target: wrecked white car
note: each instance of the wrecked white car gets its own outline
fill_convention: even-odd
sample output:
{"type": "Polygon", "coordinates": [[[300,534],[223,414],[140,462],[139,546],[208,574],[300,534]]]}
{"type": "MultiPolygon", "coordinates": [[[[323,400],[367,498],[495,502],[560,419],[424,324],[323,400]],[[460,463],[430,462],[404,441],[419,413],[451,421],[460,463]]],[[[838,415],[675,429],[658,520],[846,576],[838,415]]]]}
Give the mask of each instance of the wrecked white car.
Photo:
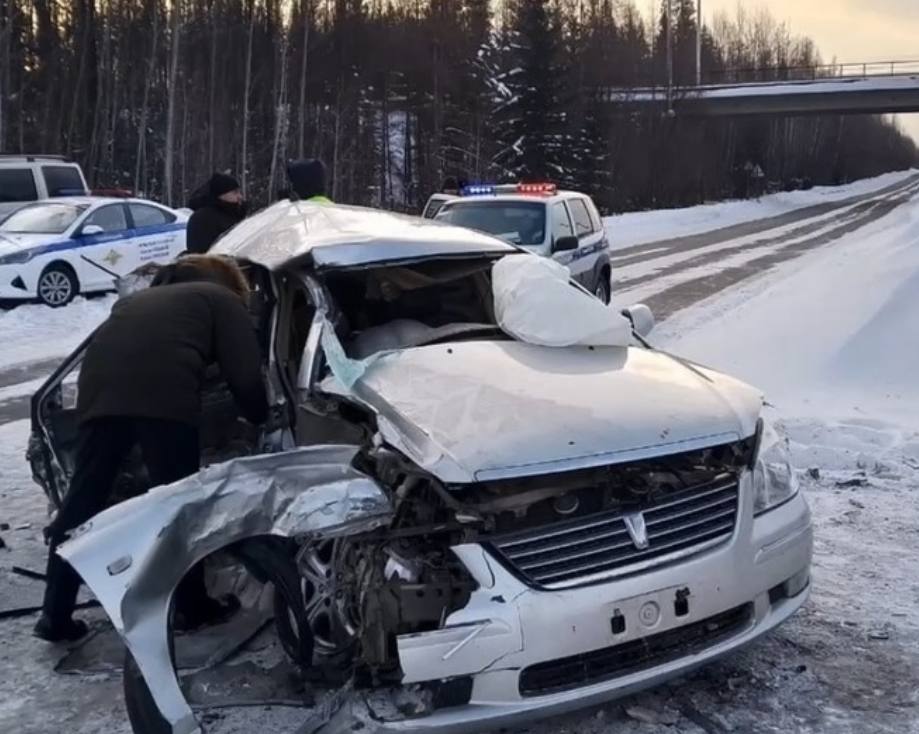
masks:
{"type": "MultiPolygon", "coordinates": [[[[190,687],[177,676],[170,598],[183,573],[201,559],[226,550],[267,588],[283,654],[309,679],[314,692],[297,731],[484,731],[599,703],[666,680],[744,645],[787,619],[807,598],[812,547],[811,519],[779,437],[763,419],[761,393],[737,380],[655,350],[642,340],[652,323],[646,308],[618,314],[552,269],[554,265],[493,238],[439,223],[357,208],[282,201],[238,226],[215,249],[244,263],[254,289],[252,315],[258,326],[274,410],[273,424],[260,433],[237,418],[216,381],[205,404],[202,473],[114,506],[96,517],[60,550],[93,589],[129,650],[124,689],[132,725],[137,733],[205,731],[186,698],[190,687]]],[[[56,502],[70,473],[74,434],[72,380],[83,350],[77,350],[34,397],[31,458],[36,478],[56,502]]],[[[143,468],[125,467],[122,495],[144,489],[143,468]]]]}

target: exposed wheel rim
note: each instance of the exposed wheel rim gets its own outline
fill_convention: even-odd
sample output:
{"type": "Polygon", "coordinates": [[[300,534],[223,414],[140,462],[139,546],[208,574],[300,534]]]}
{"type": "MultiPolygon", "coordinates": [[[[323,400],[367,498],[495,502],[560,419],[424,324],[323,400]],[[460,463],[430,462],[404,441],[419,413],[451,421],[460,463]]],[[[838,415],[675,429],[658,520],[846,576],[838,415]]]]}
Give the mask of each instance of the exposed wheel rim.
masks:
{"type": "Polygon", "coordinates": [[[45,303],[53,306],[62,305],[68,302],[72,295],[73,286],[71,280],[64,272],[53,270],[43,274],[40,279],[38,287],[39,296],[45,303]]]}
{"type": "Polygon", "coordinates": [[[300,559],[301,584],[306,615],[313,637],[315,653],[321,656],[333,656],[347,648],[358,632],[353,610],[349,608],[350,597],[353,592],[342,572],[344,564],[338,554],[348,551],[340,542],[326,541],[314,544],[305,550],[300,559]]]}

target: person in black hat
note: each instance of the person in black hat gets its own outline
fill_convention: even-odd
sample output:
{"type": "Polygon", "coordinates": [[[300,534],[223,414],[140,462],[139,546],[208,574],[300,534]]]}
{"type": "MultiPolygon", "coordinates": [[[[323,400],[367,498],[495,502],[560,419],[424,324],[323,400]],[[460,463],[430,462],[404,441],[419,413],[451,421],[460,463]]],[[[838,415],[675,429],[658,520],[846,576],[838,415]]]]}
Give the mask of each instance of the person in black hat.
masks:
{"type": "Polygon", "coordinates": [[[292,190],[300,200],[322,203],[332,203],[327,196],[326,185],[326,172],[325,165],[318,159],[304,159],[297,161],[293,161],[288,164],[287,171],[292,190]]]}
{"type": "Polygon", "coordinates": [[[189,253],[205,254],[219,237],[245,218],[246,208],[238,181],[230,175],[215,172],[208,181],[193,193],[188,205],[194,211],[188,222],[186,233],[186,248],[189,253]]]}

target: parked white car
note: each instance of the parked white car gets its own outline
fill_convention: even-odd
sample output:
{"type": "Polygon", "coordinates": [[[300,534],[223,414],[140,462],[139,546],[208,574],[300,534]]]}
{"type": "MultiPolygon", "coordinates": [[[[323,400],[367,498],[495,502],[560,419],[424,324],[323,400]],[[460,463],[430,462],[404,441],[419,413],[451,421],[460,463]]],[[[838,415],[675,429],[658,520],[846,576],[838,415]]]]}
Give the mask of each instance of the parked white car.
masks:
{"type": "Polygon", "coordinates": [[[83,173],[79,165],[64,156],[0,154],[0,219],[25,204],[48,198],[85,195],[90,193],[83,173]]]}
{"type": "Polygon", "coordinates": [[[558,190],[554,184],[522,183],[506,185],[470,185],[463,188],[460,197],[434,193],[426,206],[423,216],[452,224],[490,233],[538,255],[550,258],[567,266],[573,278],[607,304],[611,299],[611,270],[608,238],[599,213],[591,198],[584,193],[558,190]]]}
{"type": "Polygon", "coordinates": [[[118,278],[145,264],[168,262],[185,250],[185,232],[188,216],[153,202],[137,199],[81,197],[69,197],[27,204],[0,222],[0,300],[17,301],[36,299],[52,307],[64,306],[79,294],[113,290],[118,278]]]}
{"type": "MultiPolygon", "coordinates": [[[[202,422],[202,473],[119,504],[94,517],[60,552],[86,580],[128,645],[124,696],[137,734],[203,732],[179,685],[172,623],[169,601],[182,576],[199,560],[227,550],[268,587],[280,644],[265,667],[293,663],[309,673],[312,704],[304,703],[303,731],[483,732],[603,702],[673,678],[746,645],[786,620],[808,597],[812,543],[811,515],[791,470],[785,444],[764,418],[761,392],[735,379],[651,348],[643,340],[653,324],[644,306],[618,313],[571,283],[565,268],[484,234],[423,219],[351,207],[281,201],[233,228],[212,251],[241,261],[253,286],[250,309],[259,334],[275,419],[262,433],[240,420],[217,382],[208,386],[202,422]]],[[[74,352],[33,398],[32,469],[53,503],[59,505],[73,467],[76,417],[69,388],[86,345],[74,352]]],[[[144,471],[125,466],[125,494],[143,491],[144,471]]]]}

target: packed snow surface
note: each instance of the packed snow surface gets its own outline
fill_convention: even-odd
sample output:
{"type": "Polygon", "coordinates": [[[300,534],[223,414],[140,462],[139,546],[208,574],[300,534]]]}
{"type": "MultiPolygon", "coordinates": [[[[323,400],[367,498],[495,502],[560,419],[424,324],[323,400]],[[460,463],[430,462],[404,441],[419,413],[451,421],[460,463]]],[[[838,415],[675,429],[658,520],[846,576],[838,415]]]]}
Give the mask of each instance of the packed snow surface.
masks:
{"type": "Polygon", "coordinates": [[[903,180],[916,172],[912,170],[889,173],[837,187],[830,186],[816,187],[806,191],[783,192],[764,196],[758,199],[739,200],[706,204],[685,208],[632,212],[606,217],[605,222],[611,245],[614,250],[638,244],[685,236],[782,214],[822,203],[834,202],[880,189],[903,180]]]}

